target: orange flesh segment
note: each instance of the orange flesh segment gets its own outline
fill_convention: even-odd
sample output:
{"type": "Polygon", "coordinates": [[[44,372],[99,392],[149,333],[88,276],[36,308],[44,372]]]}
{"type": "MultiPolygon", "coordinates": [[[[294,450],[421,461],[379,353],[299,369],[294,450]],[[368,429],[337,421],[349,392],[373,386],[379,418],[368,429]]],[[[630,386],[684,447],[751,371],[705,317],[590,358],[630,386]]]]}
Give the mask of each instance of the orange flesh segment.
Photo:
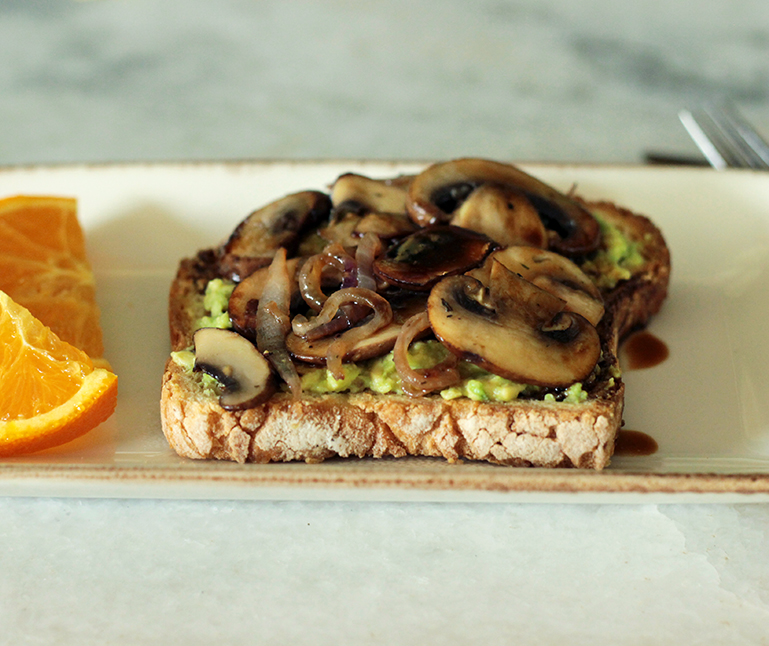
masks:
{"type": "Polygon", "coordinates": [[[110,371],[94,367],[92,361],[85,353],[62,340],[4,292],[0,292],[0,456],[12,455],[54,446],[81,436],[105,420],[114,412],[117,402],[117,377],[110,371]]]}
{"type": "Polygon", "coordinates": [[[117,405],[117,377],[106,368],[99,311],[96,303],[94,277],[86,257],[84,234],[77,219],[75,199],[19,196],[0,200],[0,456],[12,456],[57,446],[87,433],[112,415],[117,405]]]}
{"type": "Polygon", "coordinates": [[[17,196],[0,200],[0,288],[25,307],[64,340],[83,350],[94,359],[101,358],[104,352],[99,310],[96,303],[94,278],[86,256],[85,238],[77,218],[77,204],[75,199],[55,197],[17,196]]]}

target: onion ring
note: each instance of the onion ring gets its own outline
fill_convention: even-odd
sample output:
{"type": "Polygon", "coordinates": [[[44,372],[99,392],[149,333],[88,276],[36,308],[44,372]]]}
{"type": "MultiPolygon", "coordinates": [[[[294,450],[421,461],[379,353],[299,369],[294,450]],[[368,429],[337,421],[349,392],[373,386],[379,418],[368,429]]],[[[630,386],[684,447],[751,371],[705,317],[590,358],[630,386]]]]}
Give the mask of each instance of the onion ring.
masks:
{"type": "Polygon", "coordinates": [[[450,353],[448,357],[431,368],[423,369],[413,369],[408,362],[408,349],[415,338],[431,328],[427,312],[422,312],[411,317],[404,323],[393,350],[394,364],[402,383],[402,389],[408,396],[420,396],[455,385],[460,382],[461,378],[456,366],[458,360],[456,356],[450,353]]]}
{"type": "Polygon", "coordinates": [[[341,307],[348,304],[358,307],[365,306],[373,310],[373,315],[361,325],[353,327],[342,333],[329,346],[326,357],[327,368],[336,379],[344,379],[344,373],[342,362],[344,358],[355,345],[392,321],[392,310],[388,301],[383,297],[370,290],[359,288],[350,288],[333,293],[327,301],[322,311],[317,318],[325,317],[330,321],[341,307]]]}
{"type": "Polygon", "coordinates": [[[323,273],[326,267],[332,267],[342,274],[342,284],[349,283],[354,280],[356,270],[354,261],[339,243],[332,243],[325,248],[323,252],[310,257],[304,264],[299,272],[297,277],[301,296],[310,308],[317,312],[321,310],[328,297],[322,290],[323,273]]]}

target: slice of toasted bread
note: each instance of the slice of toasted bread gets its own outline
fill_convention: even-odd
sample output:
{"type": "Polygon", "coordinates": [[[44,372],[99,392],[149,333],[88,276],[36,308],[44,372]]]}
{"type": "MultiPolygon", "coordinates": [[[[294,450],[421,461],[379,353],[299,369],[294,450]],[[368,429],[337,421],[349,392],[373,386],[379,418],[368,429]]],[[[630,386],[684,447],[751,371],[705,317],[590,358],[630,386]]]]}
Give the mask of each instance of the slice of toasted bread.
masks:
{"type": "MultiPolygon", "coordinates": [[[[667,294],[670,271],[670,254],[661,233],[649,219],[605,202],[582,203],[604,223],[617,229],[640,249],[639,261],[626,275],[616,276],[601,286],[606,312],[598,326],[602,350],[598,375],[589,388],[587,400],[577,403],[528,398],[505,403],[479,402],[464,398],[447,400],[438,395],[415,397],[367,392],[316,395],[307,393],[298,399],[279,391],[266,402],[244,411],[223,410],[215,393],[201,386],[201,377],[169,358],[163,378],[161,404],[163,433],[174,450],[187,458],[235,460],[241,463],[300,460],[314,462],[333,457],[437,456],[450,460],[481,460],[506,465],[603,469],[609,463],[622,419],[624,392],[617,356],[619,340],[631,331],[644,325],[660,308],[667,294]]],[[[220,275],[215,248],[182,261],[170,290],[169,317],[172,350],[181,350],[191,346],[195,323],[205,312],[202,303],[206,283],[220,275]]],[[[601,266],[591,267],[584,265],[587,274],[600,278],[601,266]]]]}

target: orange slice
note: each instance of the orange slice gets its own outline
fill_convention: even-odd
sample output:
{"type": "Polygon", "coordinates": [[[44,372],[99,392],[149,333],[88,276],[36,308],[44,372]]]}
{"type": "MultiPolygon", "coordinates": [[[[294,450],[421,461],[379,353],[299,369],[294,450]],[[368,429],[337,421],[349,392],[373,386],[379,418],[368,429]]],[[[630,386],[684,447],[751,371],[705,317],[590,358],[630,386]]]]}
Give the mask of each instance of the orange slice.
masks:
{"type": "Polygon", "coordinates": [[[104,352],[99,310],[96,303],[94,276],[86,256],[84,235],[77,218],[76,199],[57,197],[17,196],[0,200],[0,288],[50,328],[63,340],[81,349],[94,359],[101,358],[104,352]]]}
{"type": "Polygon", "coordinates": [[[64,341],[3,292],[0,292],[0,456],[17,455],[56,446],[81,436],[108,418],[115,411],[117,400],[117,376],[104,368],[95,368],[87,354],[64,341]]]}

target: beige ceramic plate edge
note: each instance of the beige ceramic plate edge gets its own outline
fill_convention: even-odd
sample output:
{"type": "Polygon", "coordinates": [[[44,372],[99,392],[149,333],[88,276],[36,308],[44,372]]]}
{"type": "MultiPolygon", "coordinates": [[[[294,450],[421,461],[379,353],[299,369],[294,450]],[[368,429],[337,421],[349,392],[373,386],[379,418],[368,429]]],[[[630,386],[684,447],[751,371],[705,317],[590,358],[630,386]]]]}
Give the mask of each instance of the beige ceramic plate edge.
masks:
{"type": "Polygon", "coordinates": [[[668,344],[671,358],[655,368],[627,373],[626,427],[652,435],[660,449],[648,457],[616,457],[605,471],[514,469],[482,464],[448,464],[441,460],[336,460],[321,464],[241,465],[181,460],[168,448],[160,430],[158,404],[160,376],[168,350],[165,298],[179,259],[224,238],[236,223],[259,204],[303,188],[323,188],[339,174],[354,169],[377,177],[418,170],[424,164],[384,162],[274,162],[120,164],[0,168],[0,195],[45,194],[76,196],[96,277],[109,358],[121,379],[118,409],[112,419],[81,440],[54,450],[0,462],[0,495],[337,500],[524,501],[769,501],[769,197],[769,174],[704,169],[526,164],[528,170],[565,191],[573,186],[588,199],[608,199],[653,218],[667,238],[674,259],[670,299],[649,329],[668,344]]]}

